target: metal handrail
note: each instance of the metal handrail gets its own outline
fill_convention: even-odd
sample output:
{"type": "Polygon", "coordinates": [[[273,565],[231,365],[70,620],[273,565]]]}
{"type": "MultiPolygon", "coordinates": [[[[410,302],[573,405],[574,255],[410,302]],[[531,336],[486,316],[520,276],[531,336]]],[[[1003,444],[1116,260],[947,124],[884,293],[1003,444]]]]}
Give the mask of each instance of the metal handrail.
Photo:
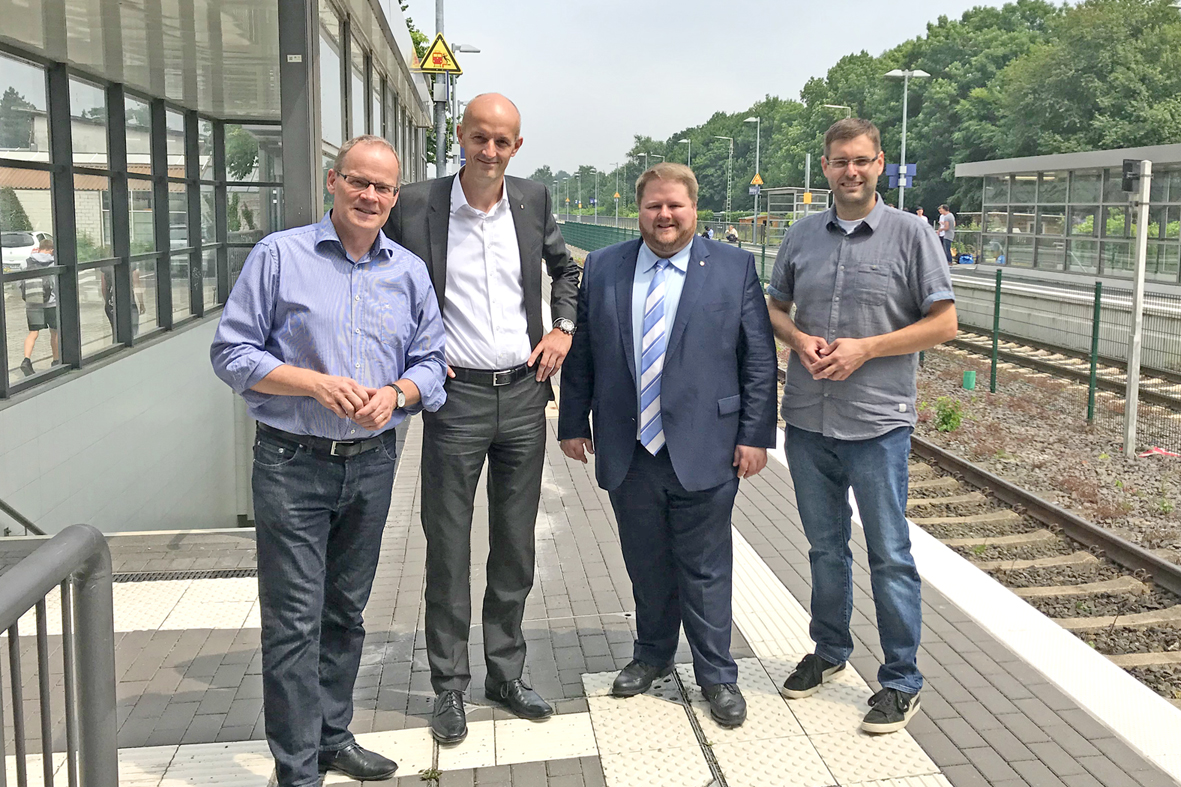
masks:
{"type": "Polygon", "coordinates": [[[0,511],[7,515],[18,524],[25,528],[26,534],[30,534],[43,536],[47,534],[30,520],[18,512],[2,499],[0,499],[0,511]]]}
{"type": "MultiPolygon", "coordinates": [[[[113,616],[112,565],[110,552],[102,533],[89,525],[73,525],[60,532],[4,574],[0,587],[0,630],[7,630],[12,684],[17,782],[20,787],[27,785],[23,708],[20,673],[21,659],[18,620],[29,611],[36,608],[38,663],[42,723],[43,785],[53,785],[52,745],[49,700],[49,671],[45,597],[57,586],[62,587],[63,645],[68,784],[89,787],[118,787],[118,765],[113,616]]],[[[3,754],[3,732],[0,728],[0,758],[3,754]]]]}

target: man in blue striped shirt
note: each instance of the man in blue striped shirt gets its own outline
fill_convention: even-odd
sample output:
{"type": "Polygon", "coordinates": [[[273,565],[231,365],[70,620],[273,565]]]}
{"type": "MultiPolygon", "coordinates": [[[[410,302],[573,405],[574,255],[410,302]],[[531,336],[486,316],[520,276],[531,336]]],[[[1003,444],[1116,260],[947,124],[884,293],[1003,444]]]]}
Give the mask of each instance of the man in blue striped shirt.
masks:
{"type": "Polygon", "coordinates": [[[333,209],[317,224],[272,234],[254,246],[227,303],[210,352],[216,374],[245,399],[258,425],[252,481],[258,558],[265,729],[281,787],[318,785],[322,771],[335,770],[363,781],[391,778],[395,762],[360,747],[348,729],[353,713],[352,695],[365,635],[362,616],[375,574],[397,458],[395,427],[415,411],[437,411],[445,401],[444,327],[425,263],[380,232],[398,195],[399,160],[391,144],[377,136],[361,136],[344,144],[328,174],[327,189],[335,197],[333,209]]]}

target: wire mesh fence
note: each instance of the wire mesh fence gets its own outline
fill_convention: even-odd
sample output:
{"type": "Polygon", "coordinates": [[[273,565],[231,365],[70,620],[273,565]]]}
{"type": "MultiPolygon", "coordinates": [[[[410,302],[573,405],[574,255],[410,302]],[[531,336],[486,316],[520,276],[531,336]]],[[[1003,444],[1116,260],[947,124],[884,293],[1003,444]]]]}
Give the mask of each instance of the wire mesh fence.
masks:
{"type": "MultiPolygon", "coordinates": [[[[1101,281],[1086,282],[1046,281],[998,271],[995,277],[957,273],[953,276],[961,333],[977,334],[977,341],[992,342],[992,386],[995,391],[996,366],[1007,363],[1074,380],[1086,386],[1086,396],[1080,400],[1080,416],[1105,429],[1122,432],[1125,415],[1129,350],[1133,328],[1133,293],[1130,288],[1105,286],[1101,281]]],[[[1146,295],[1142,322],[1140,376],[1136,420],[1137,446],[1181,452],[1181,293],[1155,292],[1146,295]]]]}

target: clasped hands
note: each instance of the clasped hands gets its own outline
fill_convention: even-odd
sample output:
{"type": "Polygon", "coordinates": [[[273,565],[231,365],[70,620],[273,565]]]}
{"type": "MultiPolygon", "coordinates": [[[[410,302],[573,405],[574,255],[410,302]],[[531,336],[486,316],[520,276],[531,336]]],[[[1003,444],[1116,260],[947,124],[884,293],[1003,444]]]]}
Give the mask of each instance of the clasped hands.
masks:
{"type": "Polygon", "coordinates": [[[806,370],[812,375],[814,380],[822,380],[826,379],[840,381],[846,379],[872,357],[867,339],[839,338],[829,343],[823,337],[801,334],[792,347],[806,370]]]}
{"type": "Polygon", "coordinates": [[[373,388],[362,385],[351,378],[327,375],[322,375],[315,387],[313,395],[320,404],[340,417],[350,419],[366,430],[375,431],[384,427],[396,409],[397,393],[388,386],[373,388]]]}

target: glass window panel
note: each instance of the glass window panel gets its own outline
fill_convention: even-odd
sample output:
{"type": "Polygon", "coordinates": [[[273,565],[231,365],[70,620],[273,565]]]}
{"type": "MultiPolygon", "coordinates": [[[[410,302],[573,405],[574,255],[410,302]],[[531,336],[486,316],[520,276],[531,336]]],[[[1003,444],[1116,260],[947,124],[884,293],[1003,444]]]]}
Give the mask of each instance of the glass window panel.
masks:
{"type": "MultiPolygon", "coordinates": [[[[43,277],[9,283],[5,288],[5,310],[10,377],[11,382],[48,369],[60,361],[58,291],[58,274],[47,274],[43,277]]],[[[29,270],[57,265],[52,251],[38,252],[29,264],[29,270]]]]}
{"type": "Polygon", "coordinates": [[[989,205],[1004,205],[1008,203],[1009,181],[1008,177],[987,176],[984,180],[984,204],[989,205]]]}
{"type": "Polygon", "coordinates": [[[1116,276],[1130,276],[1134,263],[1134,250],[1131,241],[1104,241],[1101,249],[1103,268],[1103,273],[1116,276]]]}
{"type": "Polygon", "coordinates": [[[0,167],[0,245],[2,249],[3,271],[8,272],[23,270],[29,257],[44,238],[53,236],[51,176],[49,172],[0,167]]]}
{"type": "Polygon", "coordinates": [[[76,173],[74,177],[74,188],[75,214],[78,262],[83,263],[89,261],[111,257],[113,253],[111,243],[110,178],[76,173]]]}
{"type": "Polygon", "coordinates": [[[141,325],[146,331],[158,326],[157,277],[157,259],[145,259],[132,262],[131,272],[133,293],[132,326],[133,338],[138,335],[141,325]]]}
{"type": "Polygon", "coordinates": [[[1033,267],[1034,245],[1034,237],[1030,234],[1010,234],[1009,239],[1006,263],[1011,266],[1028,268],[1033,267]]]}
{"type": "Polygon", "coordinates": [[[1034,205],[1013,205],[1010,210],[1010,232],[1017,233],[1034,234],[1036,227],[1036,215],[1034,205]]]}
{"type": "Polygon", "coordinates": [[[185,319],[191,312],[191,294],[189,281],[190,259],[188,252],[181,254],[175,254],[170,257],[170,275],[172,295],[172,309],[175,320],[185,319]]]}
{"type": "Polygon", "coordinates": [[[213,186],[201,185],[201,234],[202,244],[206,246],[217,242],[216,231],[215,204],[215,195],[213,186]]]}
{"type": "Polygon", "coordinates": [[[1181,202],[1181,168],[1170,170],[1167,175],[1169,183],[1168,193],[1170,202],[1181,202]]]}
{"type": "Polygon", "coordinates": [[[1066,218],[1065,207],[1061,205],[1047,206],[1039,206],[1039,218],[1037,232],[1041,235],[1051,235],[1060,236],[1065,234],[1066,218]]]}
{"type": "Polygon", "coordinates": [[[1098,237],[1098,206],[1076,206],[1072,205],[1069,209],[1069,228],[1071,236],[1081,236],[1098,237]]]}
{"type": "Polygon", "coordinates": [[[328,143],[338,147],[343,144],[342,134],[343,122],[343,98],[341,94],[341,58],[338,37],[338,24],[333,17],[333,24],[331,28],[321,27],[320,58],[321,122],[323,139],[328,143]]]}
{"type": "Polygon", "coordinates": [[[173,110],[166,110],[166,131],[167,145],[168,177],[182,178],[186,176],[184,156],[186,138],[183,114],[173,110]]]}
{"type": "Polygon", "coordinates": [[[126,138],[129,173],[151,175],[151,163],[150,132],[151,128],[150,105],[132,96],[125,96],[126,138]]]}
{"type": "Polygon", "coordinates": [[[248,255],[252,247],[237,246],[228,248],[228,260],[231,290],[235,284],[248,255]]]}
{"type": "Polygon", "coordinates": [[[263,187],[231,186],[228,189],[227,222],[229,243],[254,243],[271,233],[281,229],[282,209],[282,189],[277,187],[263,187]]]}
{"type": "Polygon", "coordinates": [[[205,180],[214,180],[213,161],[213,123],[203,118],[198,118],[197,128],[198,132],[198,146],[199,178],[205,180]]]}
{"type": "Polygon", "coordinates": [[[378,75],[374,74],[373,77],[374,85],[372,93],[372,126],[370,133],[380,136],[384,134],[382,127],[382,118],[381,83],[378,75]]]}
{"type": "Polygon", "coordinates": [[[90,356],[115,344],[116,300],[114,266],[106,266],[78,272],[78,285],[79,310],[83,358],[90,356]]]}
{"type": "Polygon", "coordinates": [[[281,127],[276,125],[247,125],[227,124],[226,129],[226,168],[229,181],[259,181],[282,182],[281,127]]]}
{"type": "Polygon", "coordinates": [[[352,55],[353,65],[351,72],[350,103],[350,138],[360,135],[365,133],[365,104],[364,51],[354,38],[352,55]]]}
{"type": "Polygon", "coordinates": [[[1008,215],[1007,210],[991,210],[984,213],[984,230],[987,232],[1003,232],[1007,231],[1008,223],[1008,215]]]}
{"type": "Polygon", "coordinates": [[[1063,270],[1065,263],[1066,243],[1064,239],[1054,238],[1038,238],[1036,242],[1037,254],[1037,265],[1038,269],[1055,270],[1063,270]]]}
{"type": "Polygon", "coordinates": [[[984,235],[982,246],[982,261],[987,263],[998,264],[1005,264],[1006,260],[1005,255],[1005,248],[1007,236],[1003,234],[984,235]]]}
{"type": "Polygon", "coordinates": [[[71,77],[69,81],[72,147],[74,165],[107,168],[109,163],[107,156],[107,113],[105,92],[101,87],[71,77]]]}
{"type": "Polygon", "coordinates": [[[328,171],[332,168],[334,161],[334,156],[324,152],[322,166],[322,181],[324,208],[326,212],[331,210],[334,204],[334,195],[328,192],[326,185],[328,171]]]}
{"type": "Polygon", "coordinates": [[[1122,169],[1118,168],[1107,169],[1104,185],[1104,203],[1127,203],[1129,199],[1130,193],[1122,190],[1122,169]]]}
{"type": "Polygon", "coordinates": [[[1150,189],[1150,203],[1168,202],[1168,193],[1169,179],[1167,171],[1158,171],[1154,169],[1150,189]]]}
{"type": "Polygon", "coordinates": [[[1102,233],[1103,237],[1124,238],[1130,235],[1130,228],[1128,222],[1128,209],[1124,206],[1103,206],[1103,216],[1102,233]]]}
{"type": "Polygon", "coordinates": [[[1067,198],[1068,173],[1064,171],[1044,172],[1041,176],[1037,200],[1039,204],[1052,203],[1065,203],[1067,198]]]}
{"type": "Polygon", "coordinates": [[[218,305],[217,294],[217,251],[213,249],[208,249],[203,252],[203,279],[203,301],[206,311],[218,305]]]}
{"type": "Polygon", "coordinates": [[[1037,174],[1019,174],[1014,176],[1012,186],[1010,201],[1012,203],[1033,203],[1036,199],[1036,189],[1038,178],[1037,174]]]}
{"type": "Polygon", "coordinates": [[[174,250],[189,247],[187,198],[183,185],[177,184],[169,184],[169,226],[170,248],[174,250]]]}
{"type": "Polygon", "coordinates": [[[154,196],[151,182],[145,180],[129,179],[129,210],[130,250],[132,255],[155,251],[155,241],[153,215],[154,196]]]}
{"type": "Polygon", "coordinates": [[[1148,244],[1146,274],[1147,278],[1158,281],[1176,282],[1178,276],[1179,252],[1180,247],[1177,243],[1172,243],[1150,240],[1148,244]]]}
{"type": "Polygon", "coordinates": [[[0,53],[0,154],[7,158],[44,162],[49,162],[49,143],[48,122],[46,114],[47,102],[47,87],[44,69],[0,53]]]}
{"type": "Polygon", "coordinates": [[[1077,204],[1098,203],[1100,199],[1101,187],[1101,172],[1073,172],[1070,189],[1070,203],[1077,204]]]}
{"type": "Polygon", "coordinates": [[[1164,216],[1165,220],[1161,237],[1175,240],[1181,237],[1181,207],[1177,206],[1171,206],[1167,208],[1164,216]]]}
{"type": "Polygon", "coordinates": [[[1067,257],[1067,266],[1069,270],[1091,274],[1098,273],[1099,249],[1099,242],[1094,240],[1070,240],[1067,257]]]}

